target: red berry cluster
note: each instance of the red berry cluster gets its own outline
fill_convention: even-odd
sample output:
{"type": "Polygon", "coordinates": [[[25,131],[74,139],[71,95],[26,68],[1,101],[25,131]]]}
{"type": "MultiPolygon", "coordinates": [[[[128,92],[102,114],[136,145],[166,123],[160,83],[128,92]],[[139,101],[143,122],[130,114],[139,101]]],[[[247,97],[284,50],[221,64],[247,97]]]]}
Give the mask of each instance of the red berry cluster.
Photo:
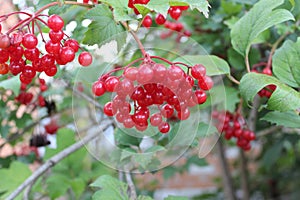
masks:
{"type": "Polygon", "coordinates": [[[246,151],[251,149],[251,145],[250,142],[256,138],[255,133],[249,130],[246,126],[245,120],[244,119],[241,115],[237,113],[223,112],[214,111],[212,114],[213,119],[214,118],[216,126],[219,131],[220,132],[224,133],[224,137],[228,140],[229,140],[233,137],[237,138],[236,142],[237,146],[241,148],[246,151]]]}
{"type": "MultiPolygon", "coordinates": [[[[62,30],[64,23],[63,19],[57,15],[51,15],[46,22],[39,18],[33,18],[39,20],[46,24],[50,29],[49,36],[50,40],[45,43],[46,54],[42,54],[37,47],[38,43],[38,39],[33,33],[34,29],[26,33],[20,30],[11,34],[0,34],[0,74],[6,74],[10,72],[15,76],[20,75],[19,77],[22,83],[28,84],[31,83],[37,72],[44,72],[49,76],[54,76],[57,72],[57,65],[64,65],[74,60],[75,54],[79,49],[79,45],[77,41],[73,39],[64,39],[65,34],[62,30]]],[[[87,52],[82,52],[77,59],[82,66],[87,66],[91,64],[92,60],[92,56],[87,52]]]]}
{"type": "MultiPolygon", "coordinates": [[[[33,103],[34,95],[32,92],[27,92],[27,84],[21,83],[20,88],[20,92],[18,96],[16,97],[15,98],[16,101],[20,103],[25,105],[29,105],[29,104],[33,103]]],[[[36,101],[37,99],[36,105],[38,105],[40,107],[44,107],[46,104],[46,102],[43,96],[42,95],[43,91],[44,93],[48,88],[44,79],[39,78],[39,89],[40,91],[38,95],[36,101]]]]}
{"type": "MultiPolygon", "coordinates": [[[[270,98],[270,97],[275,90],[276,89],[276,85],[269,85],[267,86],[263,89],[258,92],[258,95],[261,97],[265,97],[270,98]]],[[[268,65],[266,64],[268,63],[259,63],[256,65],[254,65],[252,70],[251,71],[253,72],[265,74],[271,76],[272,76],[272,69],[271,71],[270,67],[266,67],[261,71],[258,70],[257,67],[264,66],[268,65]]]]}
{"type": "MultiPolygon", "coordinates": [[[[157,126],[161,133],[167,133],[170,129],[170,125],[167,120],[175,116],[181,120],[185,120],[189,118],[190,114],[189,108],[199,104],[206,102],[207,96],[205,91],[211,89],[213,85],[212,79],[206,75],[206,69],[203,65],[199,64],[192,67],[188,66],[188,72],[191,71],[191,76],[177,65],[184,63],[172,63],[162,58],[154,56],[153,57],[149,57],[144,59],[142,64],[138,67],[132,67],[131,64],[123,68],[124,70],[123,74],[119,77],[111,75],[112,71],[103,75],[94,83],[92,88],[93,92],[96,96],[100,96],[107,92],[115,92],[116,94],[112,101],[105,104],[104,109],[104,113],[109,116],[115,116],[116,120],[124,125],[125,128],[135,128],[140,131],[145,131],[149,123],[153,126],[157,126]],[[171,66],[168,68],[162,64],[157,63],[152,60],[154,57],[158,59],[162,59],[171,66]],[[196,79],[199,84],[194,84],[196,79]],[[150,112],[154,107],[155,112],[150,112]]],[[[115,71],[122,69],[122,67],[114,70],[115,71]]]]}
{"type": "MultiPolygon", "coordinates": [[[[98,4],[98,0],[92,0],[93,5],[94,4],[98,4]]],[[[83,3],[87,3],[86,4],[90,2],[90,0],[83,0],[83,3]]]]}
{"type": "Polygon", "coordinates": [[[46,131],[46,133],[51,134],[51,135],[56,134],[57,130],[58,132],[59,126],[57,123],[57,120],[53,118],[52,118],[50,122],[44,127],[46,131]]]}
{"type": "MultiPolygon", "coordinates": [[[[179,19],[183,11],[188,9],[190,7],[188,6],[170,6],[169,10],[168,8],[168,13],[172,19],[177,20],[179,19]]],[[[137,4],[143,4],[145,5],[149,3],[151,1],[149,0],[129,0],[128,3],[128,7],[133,9],[136,15],[140,14],[139,12],[134,5],[137,4]]],[[[167,21],[165,16],[159,13],[158,13],[155,18],[155,23],[156,21],[157,25],[163,25],[167,21]]],[[[148,28],[151,27],[153,19],[152,18],[150,15],[146,15],[142,23],[144,27],[148,28]]]]}

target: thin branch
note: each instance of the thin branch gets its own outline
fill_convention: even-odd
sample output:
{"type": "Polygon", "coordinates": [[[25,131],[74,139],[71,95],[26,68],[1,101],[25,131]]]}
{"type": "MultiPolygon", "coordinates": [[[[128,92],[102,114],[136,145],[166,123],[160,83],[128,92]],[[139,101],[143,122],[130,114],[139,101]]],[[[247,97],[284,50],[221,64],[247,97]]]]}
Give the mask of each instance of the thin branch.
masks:
{"type": "Polygon", "coordinates": [[[283,41],[286,36],[290,34],[288,31],[287,33],[286,33],[280,37],[278,39],[273,45],[271,51],[269,55],[268,61],[266,67],[267,68],[269,68],[270,70],[272,63],[272,57],[279,44],[283,41]]]}
{"type": "MultiPolygon", "coordinates": [[[[48,160],[40,167],[29,177],[15,190],[8,196],[6,200],[12,200],[18,196],[23,190],[31,184],[32,184],[42,175],[49,169],[56,165],[57,163],[82,147],[87,143],[91,141],[100,135],[99,132],[94,131],[94,133],[87,135],[81,139],[81,140],[70,146],[65,149],[52,157],[48,160]]],[[[104,120],[99,127],[101,130],[105,130],[107,128],[112,124],[112,120],[104,120]]]]}
{"type": "Polygon", "coordinates": [[[245,150],[240,149],[240,169],[241,181],[241,185],[243,193],[243,195],[242,199],[245,200],[249,200],[250,198],[249,184],[248,173],[247,159],[245,154],[244,151],[245,150]]]}
{"type": "Polygon", "coordinates": [[[224,154],[225,150],[224,148],[222,139],[219,139],[219,140],[216,145],[221,166],[221,170],[223,179],[224,191],[225,195],[225,199],[234,200],[236,199],[231,176],[227,161],[224,154]]]}
{"type": "Polygon", "coordinates": [[[137,199],[137,195],[135,186],[132,179],[130,172],[125,172],[125,175],[127,183],[129,188],[130,194],[130,199],[135,200],[137,199]]]}
{"type": "Polygon", "coordinates": [[[27,188],[25,190],[23,196],[23,200],[29,200],[30,198],[30,193],[34,183],[30,183],[32,184],[29,184],[27,188]]]}
{"type": "Polygon", "coordinates": [[[273,133],[282,129],[284,127],[280,126],[273,126],[269,128],[267,128],[265,129],[258,132],[257,132],[256,136],[257,138],[273,133]]]}

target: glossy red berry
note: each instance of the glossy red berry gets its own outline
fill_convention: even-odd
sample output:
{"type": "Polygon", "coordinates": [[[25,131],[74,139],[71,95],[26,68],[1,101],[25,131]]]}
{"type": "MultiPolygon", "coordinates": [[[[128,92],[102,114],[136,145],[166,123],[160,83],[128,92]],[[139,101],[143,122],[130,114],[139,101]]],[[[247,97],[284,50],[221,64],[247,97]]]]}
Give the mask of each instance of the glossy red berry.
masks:
{"type": "Polygon", "coordinates": [[[182,10],[180,8],[176,7],[175,7],[171,9],[169,13],[171,17],[175,20],[178,20],[180,17],[182,13],[182,10]]]}
{"type": "Polygon", "coordinates": [[[205,76],[206,74],[206,68],[201,64],[196,64],[198,65],[194,65],[191,70],[191,72],[192,76],[196,79],[199,79],[205,76]]]}
{"type": "Polygon", "coordinates": [[[102,96],[106,91],[104,83],[102,81],[98,81],[94,83],[92,87],[93,94],[96,96],[102,96]]]}
{"type": "Polygon", "coordinates": [[[81,53],[80,54],[78,58],[78,61],[80,65],[84,66],[88,66],[92,63],[93,59],[91,54],[88,52],[85,51],[81,53]]]}
{"type": "Polygon", "coordinates": [[[10,39],[8,35],[0,34],[0,47],[1,49],[5,49],[9,47],[10,45],[10,39]]]}
{"type": "Polygon", "coordinates": [[[106,91],[110,92],[114,92],[114,91],[116,87],[119,83],[120,82],[118,77],[114,76],[112,76],[108,77],[105,81],[105,85],[106,91]]]}
{"type": "Polygon", "coordinates": [[[158,127],[159,131],[164,134],[168,132],[169,132],[170,128],[170,127],[169,123],[165,122],[162,122],[158,127]]]}
{"type": "Polygon", "coordinates": [[[38,43],[37,37],[34,35],[30,33],[26,33],[28,34],[23,35],[23,38],[22,43],[25,48],[32,49],[36,47],[38,43]]]}
{"type": "Polygon", "coordinates": [[[146,18],[143,19],[142,25],[147,28],[150,28],[152,24],[152,18],[148,15],[144,17],[146,18]]]}
{"type": "Polygon", "coordinates": [[[60,30],[64,27],[64,23],[63,19],[59,16],[54,14],[55,15],[51,15],[48,19],[48,24],[49,28],[56,32],[60,30]]]}
{"type": "Polygon", "coordinates": [[[166,22],[166,18],[161,14],[158,14],[155,19],[156,23],[159,25],[161,25],[165,23],[166,22]]]}
{"type": "Polygon", "coordinates": [[[103,110],[104,114],[106,114],[108,116],[113,116],[112,106],[112,102],[109,102],[105,104],[103,110]]]}

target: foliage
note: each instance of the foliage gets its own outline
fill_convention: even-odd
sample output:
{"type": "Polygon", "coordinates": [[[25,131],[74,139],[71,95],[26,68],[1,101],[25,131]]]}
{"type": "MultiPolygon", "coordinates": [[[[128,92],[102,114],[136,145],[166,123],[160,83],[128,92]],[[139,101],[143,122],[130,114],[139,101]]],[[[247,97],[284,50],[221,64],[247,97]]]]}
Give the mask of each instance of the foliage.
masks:
{"type": "MultiPolygon", "coordinates": [[[[248,121],[245,126],[253,128],[257,138],[253,144],[257,157],[254,163],[258,170],[250,171],[249,187],[251,199],[258,194],[265,198],[294,197],[299,195],[299,150],[300,146],[299,127],[300,95],[299,91],[300,79],[300,31],[299,27],[300,15],[300,2],[291,0],[210,0],[152,0],[147,4],[136,4],[134,9],[128,7],[128,0],[101,0],[83,5],[68,5],[68,1],[41,0],[35,5],[30,1],[26,1],[27,5],[33,6],[36,11],[51,3],[60,2],[48,10],[48,14],[58,14],[65,20],[65,27],[73,27],[69,34],[82,44],[80,48],[94,52],[94,63],[88,68],[74,68],[78,63],[62,66],[54,78],[46,77],[48,90],[41,94],[38,78],[26,89],[36,95],[30,104],[23,105],[15,100],[22,91],[19,76],[0,75],[0,137],[15,149],[21,143],[26,145],[30,153],[18,154],[14,151],[11,155],[0,159],[0,197],[5,198],[31,174],[28,165],[41,164],[77,142],[83,137],[96,130],[103,134],[97,128],[104,118],[102,108],[111,97],[107,94],[97,99],[91,93],[92,85],[102,73],[122,67],[143,56],[140,49],[141,45],[153,55],[164,58],[172,62],[183,62],[190,66],[201,64],[206,65],[206,74],[213,77],[215,85],[208,93],[207,102],[191,111],[191,119],[180,123],[176,119],[170,122],[173,127],[167,135],[163,135],[153,127],[142,133],[131,129],[130,134],[121,127],[109,126],[114,130],[105,132],[99,143],[85,146],[64,159],[36,181],[31,190],[31,198],[39,197],[79,199],[130,199],[129,183],[117,179],[116,172],[106,166],[124,170],[128,167],[132,171],[144,174],[150,172],[157,176],[157,170],[161,170],[163,179],[170,180],[177,174],[188,173],[192,165],[200,167],[209,165],[205,158],[199,158],[204,143],[210,139],[212,144],[208,148],[215,155],[214,145],[220,135],[211,118],[213,110],[235,112],[248,121]],[[39,155],[29,147],[29,141],[36,135],[45,135],[45,119],[56,119],[60,130],[52,135],[54,143],[44,149],[46,155],[39,155]],[[168,21],[181,24],[183,29],[173,33],[166,25],[160,26],[155,23],[155,16],[160,13],[167,17],[168,21]],[[170,6],[189,6],[188,10],[184,11],[177,22],[168,13],[170,6]],[[56,108],[49,112],[49,108],[37,106],[39,94],[49,102],[54,101],[56,108]],[[146,16],[152,17],[152,28],[148,29],[141,27],[146,16]],[[258,97],[262,89],[271,93],[269,97],[258,97]],[[184,158],[184,163],[172,165],[179,157],[184,158]],[[143,147],[144,139],[149,139],[151,146],[143,147]],[[191,37],[186,37],[185,31],[191,31],[191,37]],[[135,41],[130,32],[139,39],[135,41]],[[160,39],[165,35],[169,35],[167,39],[160,39]],[[137,17],[136,10],[142,14],[137,17]],[[109,149],[109,144],[115,148],[109,149]]],[[[139,200],[151,200],[158,185],[143,193],[137,188],[139,200]]],[[[194,199],[215,199],[225,194],[221,188],[217,193],[200,195],[194,199]]],[[[234,187],[241,190],[241,174],[234,174],[234,187]]],[[[183,200],[189,198],[169,195],[166,200],[183,200]]],[[[41,22],[38,27],[45,33],[51,30],[41,22]]],[[[235,145],[236,140],[225,143],[227,149],[235,145]]],[[[184,68],[186,73],[190,73],[190,69],[184,68]]]]}

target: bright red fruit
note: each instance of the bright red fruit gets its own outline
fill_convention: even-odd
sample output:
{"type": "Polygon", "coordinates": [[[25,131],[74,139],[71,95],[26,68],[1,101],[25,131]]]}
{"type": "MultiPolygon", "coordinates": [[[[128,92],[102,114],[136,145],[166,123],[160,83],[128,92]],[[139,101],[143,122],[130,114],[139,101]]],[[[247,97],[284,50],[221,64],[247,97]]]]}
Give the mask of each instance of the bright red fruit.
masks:
{"type": "Polygon", "coordinates": [[[166,18],[161,14],[158,14],[155,19],[156,23],[159,25],[161,25],[165,23],[166,22],[166,18]]]}
{"type": "Polygon", "coordinates": [[[161,123],[158,127],[159,131],[164,134],[168,132],[169,132],[170,128],[170,127],[169,123],[165,122],[161,123]]]}
{"type": "Polygon", "coordinates": [[[36,47],[38,43],[37,37],[34,35],[30,33],[26,33],[28,34],[23,35],[23,38],[22,43],[25,48],[32,49],[36,47]]]}
{"type": "Polygon", "coordinates": [[[152,19],[148,14],[144,19],[142,23],[143,26],[147,28],[150,28],[152,24],[152,19]]]}
{"type": "Polygon", "coordinates": [[[104,83],[102,81],[98,81],[94,83],[92,87],[92,90],[95,96],[102,96],[105,92],[106,91],[104,83]]]}
{"type": "Polygon", "coordinates": [[[88,52],[85,51],[81,53],[80,54],[78,58],[78,63],[79,61],[80,65],[84,66],[88,66],[92,63],[93,59],[91,54],[88,52]]]}
{"type": "Polygon", "coordinates": [[[64,23],[63,19],[59,16],[54,14],[55,15],[51,15],[48,19],[48,24],[49,28],[56,32],[60,30],[64,27],[64,23]]]}
{"type": "Polygon", "coordinates": [[[119,81],[120,82],[118,77],[114,76],[112,76],[108,77],[105,81],[105,86],[106,90],[110,92],[114,92],[114,91],[116,87],[118,83],[119,85],[119,81]]]}
{"type": "Polygon", "coordinates": [[[109,102],[105,104],[103,110],[104,114],[106,114],[108,116],[113,116],[112,106],[112,102],[109,102]]]}

